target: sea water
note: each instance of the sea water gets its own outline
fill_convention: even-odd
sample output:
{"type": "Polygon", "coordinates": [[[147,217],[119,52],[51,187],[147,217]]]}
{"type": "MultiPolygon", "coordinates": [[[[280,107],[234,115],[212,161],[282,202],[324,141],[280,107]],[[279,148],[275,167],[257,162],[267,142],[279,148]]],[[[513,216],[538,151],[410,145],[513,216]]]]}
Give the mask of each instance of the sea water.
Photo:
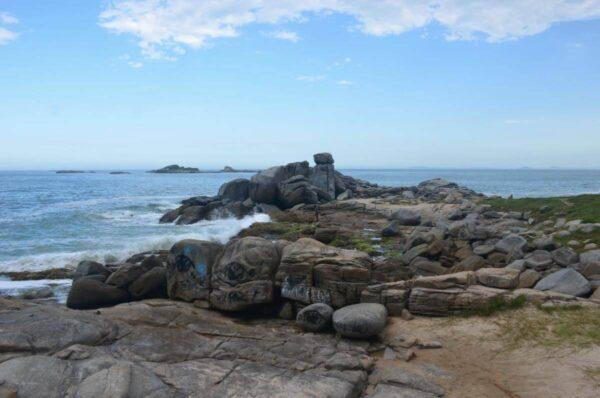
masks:
{"type": "MultiPolygon", "coordinates": [[[[119,262],[136,253],[156,249],[169,249],[173,243],[185,238],[215,240],[223,243],[254,222],[268,220],[267,215],[253,215],[240,220],[232,219],[205,221],[191,225],[158,224],[158,220],[163,213],[178,206],[181,200],[191,196],[216,194],[221,184],[235,178],[250,178],[250,173],[155,174],[132,170],[130,174],[113,175],[106,171],[78,174],[59,174],[49,171],[30,172],[0,172],[0,272],[47,269],[61,267],[73,267],[84,258],[104,262],[119,262]]],[[[563,195],[600,192],[600,171],[531,170],[341,170],[346,174],[384,185],[409,186],[431,178],[442,177],[483,193],[517,197],[563,195]]]]}

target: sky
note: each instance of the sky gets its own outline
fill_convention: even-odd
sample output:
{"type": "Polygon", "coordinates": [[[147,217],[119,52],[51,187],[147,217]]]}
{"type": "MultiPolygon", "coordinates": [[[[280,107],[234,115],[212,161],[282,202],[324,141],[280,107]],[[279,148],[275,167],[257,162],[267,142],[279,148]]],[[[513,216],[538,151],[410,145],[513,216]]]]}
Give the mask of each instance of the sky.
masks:
{"type": "Polygon", "coordinates": [[[523,167],[600,168],[600,0],[304,0],[0,0],[0,169],[134,169],[155,168],[174,163],[208,169],[230,165],[237,168],[257,168],[311,158],[314,152],[331,151],[339,168],[518,168],[523,167]]]}

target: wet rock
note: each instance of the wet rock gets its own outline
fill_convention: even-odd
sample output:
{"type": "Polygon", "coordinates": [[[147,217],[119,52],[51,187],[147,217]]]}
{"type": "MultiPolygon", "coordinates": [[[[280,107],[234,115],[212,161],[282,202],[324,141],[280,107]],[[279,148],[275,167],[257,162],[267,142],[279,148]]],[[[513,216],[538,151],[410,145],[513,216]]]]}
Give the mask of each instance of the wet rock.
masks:
{"type": "Polygon", "coordinates": [[[577,296],[584,296],[590,293],[591,289],[591,285],[587,279],[578,272],[570,268],[566,268],[549,275],[540,280],[535,286],[535,290],[545,291],[549,290],[555,292],[577,296]]]}
{"type": "Polygon", "coordinates": [[[154,267],[148,271],[147,271],[134,281],[128,288],[130,294],[133,300],[139,300],[149,298],[164,298],[168,297],[167,290],[167,270],[161,266],[159,267],[154,267]]]}
{"type": "Polygon", "coordinates": [[[174,245],[171,250],[166,271],[168,296],[172,299],[178,299],[191,302],[200,299],[207,300],[209,295],[211,272],[217,257],[221,252],[223,247],[219,243],[197,240],[183,240],[174,245]]]}
{"type": "Polygon", "coordinates": [[[220,188],[218,194],[219,197],[233,201],[242,201],[246,200],[249,196],[249,187],[250,181],[246,179],[240,178],[239,179],[235,179],[224,184],[220,188]]]}
{"type": "Polygon", "coordinates": [[[74,281],[68,296],[66,304],[68,308],[79,309],[90,309],[110,306],[129,301],[130,296],[127,290],[95,280],[84,277],[74,281]]]}
{"type": "Polygon", "coordinates": [[[274,291],[274,278],[280,259],[280,254],[276,245],[272,242],[263,238],[255,237],[247,237],[231,241],[226,245],[220,257],[216,262],[212,270],[211,283],[210,304],[215,308],[228,311],[238,311],[255,305],[272,303],[274,291]]]}
{"type": "MultiPolygon", "coordinates": [[[[179,218],[177,218],[176,224],[181,225],[186,225],[193,224],[205,219],[211,209],[207,206],[189,206],[184,209],[180,214],[179,218]]],[[[168,217],[170,220],[171,216],[168,217]]]]}
{"type": "Polygon", "coordinates": [[[387,312],[385,307],[381,304],[369,303],[363,303],[347,306],[337,310],[333,314],[333,323],[334,329],[344,337],[359,338],[366,338],[374,336],[382,332],[385,327],[387,320],[387,312]]]}
{"type": "Polygon", "coordinates": [[[89,261],[85,260],[80,262],[77,267],[73,275],[73,280],[76,280],[82,277],[93,275],[102,275],[106,278],[112,273],[103,265],[97,262],[93,261],[89,261]]]}
{"type": "Polygon", "coordinates": [[[330,328],[332,317],[334,310],[329,305],[321,303],[316,303],[307,306],[297,313],[296,322],[301,329],[310,332],[319,332],[324,331],[330,328]]]}
{"type": "Polygon", "coordinates": [[[147,271],[145,267],[140,264],[128,264],[126,263],[119,266],[116,271],[111,274],[106,280],[106,284],[115,286],[119,288],[126,289],[130,285],[143,274],[147,271]]]}

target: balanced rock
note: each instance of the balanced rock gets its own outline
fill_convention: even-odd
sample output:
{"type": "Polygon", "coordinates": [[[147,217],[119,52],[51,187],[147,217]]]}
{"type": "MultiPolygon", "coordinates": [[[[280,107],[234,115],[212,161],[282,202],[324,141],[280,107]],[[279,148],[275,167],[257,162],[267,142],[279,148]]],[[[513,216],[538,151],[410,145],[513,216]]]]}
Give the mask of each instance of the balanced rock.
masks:
{"type": "Polygon", "coordinates": [[[320,165],[330,164],[334,164],[334,160],[332,155],[329,153],[323,152],[325,153],[318,153],[313,156],[315,164],[320,165]]]}
{"type": "Polygon", "coordinates": [[[577,296],[585,296],[592,290],[591,285],[587,279],[578,272],[571,268],[565,268],[551,274],[540,280],[535,286],[535,290],[545,291],[549,290],[555,292],[577,296]]]}
{"type": "Polygon", "coordinates": [[[239,311],[258,304],[272,304],[274,292],[274,276],[280,261],[280,253],[276,244],[263,238],[257,237],[245,237],[228,242],[212,270],[210,301],[211,306],[218,309],[229,311],[239,311]]]}
{"type": "Polygon", "coordinates": [[[211,273],[215,260],[222,250],[222,245],[214,242],[195,240],[184,240],[175,244],[171,249],[166,271],[167,285],[168,294],[171,299],[178,299],[191,302],[200,299],[206,300],[209,296],[210,282],[211,273]]]}
{"type": "Polygon", "coordinates": [[[333,310],[329,305],[322,303],[316,303],[307,306],[298,312],[296,320],[299,327],[308,332],[320,332],[328,329],[331,325],[333,310]]]}
{"type": "Polygon", "coordinates": [[[384,305],[373,303],[361,303],[347,306],[337,310],[333,313],[333,325],[335,330],[343,337],[360,338],[366,338],[374,336],[382,332],[386,325],[387,319],[387,311],[384,305]]]}

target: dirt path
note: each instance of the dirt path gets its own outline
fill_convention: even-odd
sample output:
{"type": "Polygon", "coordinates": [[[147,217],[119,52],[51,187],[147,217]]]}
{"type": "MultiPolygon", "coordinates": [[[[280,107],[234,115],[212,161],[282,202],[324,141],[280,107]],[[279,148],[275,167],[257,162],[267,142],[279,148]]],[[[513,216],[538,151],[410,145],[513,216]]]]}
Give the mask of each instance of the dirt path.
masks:
{"type": "MultiPolygon", "coordinates": [[[[445,388],[449,398],[468,397],[509,398],[594,398],[599,396],[600,386],[598,378],[600,371],[600,346],[578,350],[574,347],[542,348],[531,343],[512,349],[510,342],[498,335],[500,328],[495,317],[488,318],[456,318],[451,320],[438,318],[417,318],[411,321],[405,321],[395,318],[387,330],[388,337],[396,336],[415,337],[423,341],[439,341],[444,347],[440,349],[418,350],[416,358],[409,363],[394,361],[395,364],[430,377],[445,388]]],[[[381,359],[376,366],[385,366],[387,361],[381,359]]],[[[526,316],[528,313],[515,313],[510,316],[526,316]]]]}

